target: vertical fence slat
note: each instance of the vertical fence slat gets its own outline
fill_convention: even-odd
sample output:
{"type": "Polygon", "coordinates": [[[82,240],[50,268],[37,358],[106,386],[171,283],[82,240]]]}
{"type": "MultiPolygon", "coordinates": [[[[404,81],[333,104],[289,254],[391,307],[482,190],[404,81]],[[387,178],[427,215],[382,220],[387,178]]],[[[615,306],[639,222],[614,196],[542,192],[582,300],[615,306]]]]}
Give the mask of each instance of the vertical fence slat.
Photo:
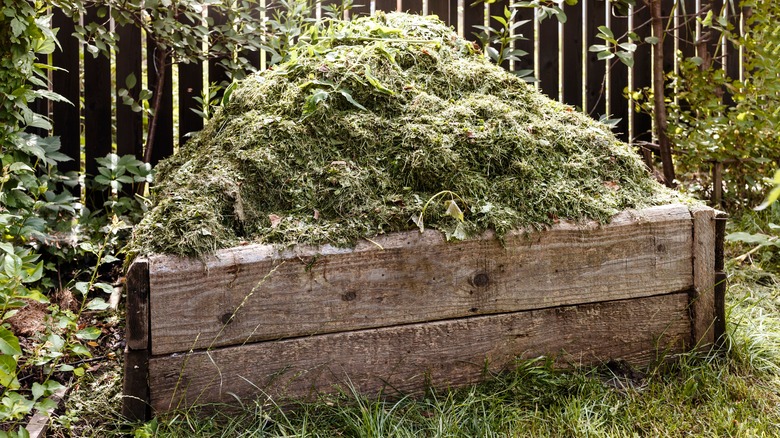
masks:
{"type": "MultiPolygon", "coordinates": [[[[652,87],[652,71],[651,52],[650,45],[646,44],[640,44],[635,53],[634,76],[634,88],[637,90],[646,87],[652,87]]],[[[652,121],[650,115],[643,113],[636,113],[634,116],[634,129],[635,141],[651,141],[651,137],[652,121]]],[[[651,33],[649,21],[650,21],[650,13],[649,8],[644,5],[640,6],[638,1],[636,12],[634,17],[635,31],[643,41],[651,33]]]]}
{"type": "Polygon", "coordinates": [[[155,61],[157,52],[153,40],[147,40],[147,60],[148,62],[147,73],[149,88],[155,95],[158,91],[161,92],[161,97],[160,106],[157,110],[156,117],[156,128],[150,163],[154,166],[161,160],[173,154],[173,109],[172,86],[172,69],[170,63],[170,59],[166,59],[163,66],[157,66],[155,61]],[[157,90],[158,69],[164,69],[165,79],[162,90],[157,90]]]}
{"type": "MultiPolygon", "coordinates": [[[[261,55],[260,51],[243,50],[238,55],[243,58],[256,69],[260,69],[261,65],[261,55]]],[[[263,11],[261,9],[259,1],[256,1],[255,6],[251,9],[250,15],[253,19],[255,23],[261,22],[263,11]]]]}
{"type": "Polygon", "coordinates": [[[558,48],[558,19],[551,17],[546,19],[539,24],[539,44],[540,88],[542,92],[552,99],[557,99],[558,95],[558,65],[559,59],[558,48]]]}
{"type": "MultiPolygon", "coordinates": [[[[730,41],[726,41],[726,48],[727,52],[725,55],[724,66],[727,76],[733,80],[740,79],[741,61],[739,47],[730,41]]],[[[734,9],[729,9],[727,18],[733,29],[734,35],[741,35],[741,28],[742,12],[741,8],[738,7],[734,9]]],[[[727,103],[732,104],[734,103],[730,93],[726,89],[725,98],[727,99],[727,103]]]]}
{"type": "MultiPolygon", "coordinates": [[[[203,128],[203,119],[192,111],[193,108],[198,108],[198,104],[194,99],[201,96],[203,89],[203,65],[200,61],[186,64],[182,63],[178,64],[178,84],[179,108],[178,106],[179,135],[178,144],[182,145],[186,142],[188,133],[198,131],[203,128]]],[[[253,52],[257,54],[256,66],[259,66],[259,52],[253,52]]],[[[182,21],[189,20],[182,17],[182,21]]]]}
{"type": "Polygon", "coordinates": [[[533,70],[534,66],[534,52],[535,48],[534,39],[534,10],[531,8],[517,8],[517,13],[515,18],[516,22],[528,20],[530,21],[518,27],[515,31],[515,35],[521,34],[522,38],[516,41],[515,46],[516,50],[521,50],[528,53],[520,57],[520,60],[515,63],[515,70],[533,70]]]}
{"type": "Polygon", "coordinates": [[[78,40],[72,36],[74,25],[72,18],[65,15],[59,9],[55,9],[52,20],[52,27],[59,28],[58,38],[62,50],[56,49],[52,55],[52,64],[60,68],[52,72],[53,91],[68,99],[71,103],[63,102],[54,102],[52,106],[53,110],[52,117],[55,135],[60,137],[61,147],[60,151],[73,159],[58,165],[61,172],[80,171],[81,155],[80,105],[79,52],[80,48],[78,40]]]}
{"type": "Polygon", "coordinates": [[[201,130],[203,127],[203,119],[192,111],[193,108],[197,109],[199,105],[194,99],[201,96],[203,89],[203,67],[201,63],[195,62],[196,63],[182,64],[178,64],[179,79],[178,83],[179,105],[178,113],[179,123],[179,145],[183,145],[187,139],[187,134],[201,130]]]}
{"type": "MultiPolygon", "coordinates": [[[[116,57],[116,84],[117,90],[121,88],[127,89],[129,94],[134,100],[138,99],[142,86],[142,41],[140,29],[133,25],[117,26],[117,32],[119,36],[119,50],[116,57]],[[132,74],[136,80],[133,87],[127,87],[126,79],[132,74]]],[[[129,105],[124,104],[122,97],[116,96],[116,118],[117,152],[120,156],[128,154],[132,154],[139,158],[143,156],[143,122],[141,112],[134,112],[129,105]]]]}
{"type": "Polygon", "coordinates": [[[563,57],[564,83],[564,88],[563,99],[565,103],[577,107],[582,107],[582,96],[583,76],[581,55],[582,39],[582,14],[579,6],[565,5],[564,10],[567,16],[567,21],[563,29],[564,37],[563,57]]]}
{"type": "Polygon", "coordinates": [[[456,5],[449,0],[429,0],[429,14],[436,15],[447,24],[452,26],[456,25],[457,20],[456,13],[456,5]]]}
{"type": "MultiPolygon", "coordinates": [[[[610,82],[610,94],[604,97],[610,100],[610,117],[620,119],[616,132],[621,140],[628,141],[628,105],[624,92],[628,84],[628,67],[623,63],[618,60],[615,60],[611,69],[610,82]]],[[[628,20],[627,16],[613,16],[611,20],[611,28],[616,36],[625,35],[628,29],[628,20]]]]}
{"type": "Polygon", "coordinates": [[[382,11],[389,12],[396,11],[397,4],[396,0],[376,0],[376,11],[382,11]]]}
{"type": "MultiPolygon", "coordinates": [[[[509,6],[509,0],[498,0],[493,3],[489,5],[489,25],[495,29],[498,30],[503,26],[491,17],[496,16],[504,17],[504,9],[509,6]]],[[[509,69],[509,61],[502,63],[502,67],[509,69]]],[[[500,44],[494,44],[492,45],[496,50],[500,50],[500,44]]]]}
{"type": "Polygon", "coordinates": [[[423,8],[422,7],[422,0],[403,0],[402,5],[402,11],[410,13],[414,13],[418,14],[422,13],[423,8]]]}
{"type": "Polygon", "coordinates": [[[472,41],[477,41],[476,34],[479,34],[479,30],[474,28],[475,25],[484,25],[484,6],[481,4],[471,6],[471,1],[467,0],[464,9],[464,22],[463,35],[465,39],[472,41]]]}
{"type": "MultiPolygon", "coordinates": [[[[208,80],[210,84],[225,85],[230,82],[229,81],[228,75],[224,67],[220,63],[221,57],[213,58],[208,61],[208,80]]],[[[213,20],[214,26],[221,25],[226,22],[226,18],[222,14],[209,9],[208,14],[209,19],[213,20]]],[[[213,42],[209,42],[213,46],[213,42]]]]}
{"type": "MultiPolygon", "coordinates": [[[[587,65],[587,105],[586,112],[593,117],[597,118],[605,113],[604,82],[606,67],[604,62],[597,59],[597,53],[593,52],[589,52],[586,47],[587,65]]],[[[598,31],[598,27],[605,24],[605,18],[602,3],[593,2],[588,9],[587,28],[587,33],[588,37],[587,48],[594,44],[604,44],[603,40],[596,38],[598,31]]]]}
{"type": "MultiPolygon", "coordinates": [[[[88,53],[84,54],[84,125],[85,147],[85,168],[88,176],[94,176],[98,174],[98,165],[96,158],[103,157],[112,151],[112,111],[111,88],[112,90],[110,59],[102,54],[95,57],[88,53]]],[[[103,208],[103,194],[87,192],[87,206],[95,210],[103,208]]],[[[88,8],[84,19],[86,23],[98,21],[97,10],[93,8],[88,8]]]]}
{"type": "MultiPolygon", "coordinates": [[[[30,109],[36,113],[44,117],[49,117],[49,102],[47,99],[39,98],[30,104],[30,109]]],[[[27,131],[42,137],[48,136],[48,131],[44,129],[40,128],[28,128],[27,131]]],[[[48,62],[48,55],[38,54],[36,57],[36,63],[47,64],[48,62]]]]}

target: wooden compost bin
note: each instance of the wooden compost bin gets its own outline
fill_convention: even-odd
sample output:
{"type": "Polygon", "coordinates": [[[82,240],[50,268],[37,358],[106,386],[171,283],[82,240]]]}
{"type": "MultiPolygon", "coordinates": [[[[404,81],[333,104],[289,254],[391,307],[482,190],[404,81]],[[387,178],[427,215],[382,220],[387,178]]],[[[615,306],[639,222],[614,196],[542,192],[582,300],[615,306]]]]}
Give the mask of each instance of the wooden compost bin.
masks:
{"type": "Polygon", "coordinates": [[[124,390],[124,414],[136,419],[192,405],[270,396],[277,401],[353,387],[365,394],[417,393],[430,385],[439,388],[463,386],[479,381],[486,373],[511,367],[515,359],[550,355],[563,364],[591,364],[619,358],[633,364],[645,364],[662,352],[677,352],[715,342],[724,330],[722,251],[723,220],[713,208],[670,205],[617,214],[608,225],[559,223],[544,231],[520,231],[508,234],[502,243],[489,231],[480,238],[454,243],[445,241],[441,233],[432,230],[395,233],[358,243],[355,248],[297,247],[281,251],[269,245],[248,245],[223,250],[199,260],[157,255],[134,261],[127,275],[127,342],[124,390]]]}

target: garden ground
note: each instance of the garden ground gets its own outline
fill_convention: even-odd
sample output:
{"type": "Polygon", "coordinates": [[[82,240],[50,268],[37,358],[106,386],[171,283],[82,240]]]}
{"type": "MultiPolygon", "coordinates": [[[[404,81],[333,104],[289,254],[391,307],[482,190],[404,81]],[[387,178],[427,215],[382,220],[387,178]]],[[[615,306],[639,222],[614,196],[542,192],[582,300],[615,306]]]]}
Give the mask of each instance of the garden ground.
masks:
{"type": "MultiPolygon", "coordinates": [[[[113,436],[130,433],[136,436],[204,437],[265,436],[435,437],[446,436],[478,437],[501,436],[609,436],[780,436],[780,276],[755,264],[731,260],[729,267],[730,284],[727,299],[728,338],[722,351],[693,353],[664,357],[647,368],[635,369],[617,361],[596,367],[557,371],[546,359],[519,362],[515,371],[492,377],[487,383],[458,390],[430,392],[425,397],[391,402],[365,398],[349,393],[283,411],[272,405],[246,405],[239,415],[215,414],[200,416],[193,410],[168,414],[145,424],[129,424],[120,420],[121,367],[116,354],[94,364],[95,369],[73,387],[62,410],[53,421],[53,436],[113,436]]],[[[745,248],[730,246],[732,256],[743,253],[745,248]]]]}

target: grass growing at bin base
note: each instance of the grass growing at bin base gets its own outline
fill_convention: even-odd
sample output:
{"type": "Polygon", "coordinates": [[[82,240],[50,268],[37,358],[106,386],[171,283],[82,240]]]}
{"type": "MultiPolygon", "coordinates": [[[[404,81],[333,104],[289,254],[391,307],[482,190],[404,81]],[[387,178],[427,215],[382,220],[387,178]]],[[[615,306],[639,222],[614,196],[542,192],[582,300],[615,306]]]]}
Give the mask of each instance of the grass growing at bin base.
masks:
{"type": "Polygon", "coordinates": [[[116,436],[129,431],[140,437],[445,437],[637,437],[654,436],[769,437],[780,436],[780,276],[752,267],[730,269],[731,279],[728,296],[729,341],[725,352],[717,354],[689,353],[667,358],[646,369],[633,369],[617,364],[571,370],[556,370],[544,359],[520,362],[516,370],[496,376],[486,383],[451,392],[441,391],[417,399],[411,398],[389,403],[348,394],[298,406],[292,411],[283,412],[272,405],[249,404],[237,415],[216,414],[200,418],[194,410],[172,413],[144,425],[123,424],[114,413],[119,399],[114,396],[121,384],[121,374],[108,370],[112,378],[97,378],[92,382],[86,382],[69,397],[55,436],[116,436]],[[105,400],[97,399],[94,394],[106,394],[105,400]]]}
{"type": "Polygon", "coordinates": [[[500,234],[514,227],[549,225],[559,218],[605,220],[623,209],[662,204],[682,199],[653,181],[636,154],[604,126],[565,105],[546,98],[527,83],[485,60],[483,56],[435,17],[382,13],[348,22],[335,21],[298,48],[290,61],[239,82],[228,103],[178,154],[158,166],[155,206],[134,233],[133,252],[197,255],[246,242],[350,245],[360,238],[425,226],[439,229],[457,240],[490,227],[500,234]]]}

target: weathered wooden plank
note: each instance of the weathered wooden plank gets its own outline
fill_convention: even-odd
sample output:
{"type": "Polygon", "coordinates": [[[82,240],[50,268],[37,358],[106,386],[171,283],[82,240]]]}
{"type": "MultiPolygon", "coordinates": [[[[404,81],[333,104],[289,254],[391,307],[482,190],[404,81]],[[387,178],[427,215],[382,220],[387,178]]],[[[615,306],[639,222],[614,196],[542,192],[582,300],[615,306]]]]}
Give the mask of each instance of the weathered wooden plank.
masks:
{"type": "Polygon", "coordinates": [[[693,286],[691,259],[691,217],[687,206],[675,205],[621,213],[609,225],[561,223],[544,232],[526,234],[523,230],[507,235],[503,246],[490,232],[478,239],[450,244],[436,231],[394,233],[359,243],[354,249],[324,247],[300,247],[281,252],[269,245],[252,245],[225,250],[203,260],[158,255],[149,259],[152,353],[159,354],[271,339],[513,311],[637,297],[686,290],[693,286]]]}
{"type": "Polygon", "coordinates": [[[161,93],[160,105],[156,112],[155,120],[156,126],[153,145],[146,145],[152,148],[150,163],[154,166],[160,161],[172,155],[174,150],[173,119],[173,87],[171,58],[166,56],[162,62],[158,57],[158,51],[152,39],[147,37],[147,82],[152,93],[161,93]],[[164,74],[162,88],[158,90],[158,79],[160,73],[164,74]]]}
{"type": "MultiPolygon", "coordinates": [[[[199,131],[203,128],[203,119],[192,110],[196,109],[200,110],[200,104],[194,99],[202,97],[204,87],[203,68],[203,62],[177,63],[178,77],[178,89],[177,91],[179,99],[178,108],[178,143],[180,146],[186,143],[189,134],[199,131]]],[[[194,24],[187,16],[180,16],[179,21],[190,26],[194,24]]],[[[255,53],[257,59],[256,66],[259,66],[259,54],[255,53]]],[[[254,12],[259,14],[259,10],[254,12]]]]}
{"type": "MultiPolygon", "coordinates": [[[[587,81],[584,83],[587,88],[586,98],[587,100],[584,110],[593,117],[598,119],[600,116],[605,114],[605,81],[606,66],[605,61],[599,60],[596,52],[588,51],[582,55],[587,57],[587,81]]],[[[584,25],[586,29],[587,37],[587,48],[595,44],[602,44],[603,40],[597,38],[598,32],[598,27],[605,25],[605,16],[603,2],[587,2],[582,5],[587,7],[587,16],[584,25]]]]}
{"type": "Polygon", "coordinates": [[[484,378],[486,367],[494,373],[512,367],[516,357],[529,358],[553,354],[560,363],[589,364],[616,357],[638,365],[656,358],[656,351],[679,352],[690,339],[687,292],[654,297],[469,318],[259,343],[199,352],[151,358],[149,365],[152,409],[157,412],[197,404],[235,401],[234,396],[246,399],[267,395],[278,401],[288,398],[307,398],[318,392],[333,392],[338,385],[351,385],[363,394],[383,392],[387,395],[418,393],[430,385],[439,388],[465,386],[484,378]]]}
{"type": "Polygon", "coordinates": [[[582,108],[583,103],[582,99],[583,93],[583,65],[582,58],[583,54],[582,47],[583,25],[581,5],[574,5],[564,4],[564,11],[568,17],[564,29],[564,36],[561,47],[558,49],[563,51],[563,99],[564,103],[577,107],[582,108]]]}
{"type": "Polygon", "coordinates": [[[124,357],[124,375],[122,397],[122,415],[127,419],[134,421],[143,421],[150,418],[149,389],[149,354],[148,350],[132,350],[126,349],[124,357]]]}
{"type": "MultiPolygon", "coordinates": [[[[116,86],[116,120],[120,121],[116,126],[116,132],[117,154],[121,155],[132,154],[138,158],[143,157],[143,122],[142,113],[133,111],[131,106],[124,104],[123,99],[118,96],[119,89],[127,89],[128,93],[134,100],[138,100],[142,87],[142,39],[141,30],[132,23],[115,27],[119,39],[119,49],[117,53],[115,74],[116,86]],[[132,87],[127,87],[127,78],[131,75],[136,79],[132,87]]],[[[124,194],[132,196],[133,191],[131,185],[125,185],[124,194]]]]}
{"type": "MultiPolygon", "coordinates": [[[[59,68],[52,71],[52,81],[53,91],[65,97],[70,102],[52,102],[52,118],[54,135],[60,137],[61,146],[60,151],[73,160],[58,163],[58,168],[61,172],[80,171],[81,167],[81,154],[80,89],[80,75],[79,71],[80,45],[79,41],[71,35],[75,32],[75,26],[72,18],[66,15],[58,8],[53,8],[52,27],[59,28],[58,37],[60,46],[52,53],[52,64],[59,68]]],[[[76,196],[81,197],[77,187],[74,191],[76,196]]]]}
{"type": "Polygon", "coordinates": [[[438,16],[442,21],[451,26],[456,26],[457,22],[457,4],[448,0],[429,0],[429,14],[438,16]]]}
{"type": "Polygon", "coordinates": [[[726,318],[725,299],[728,283],[728,279],[727,275],[724,271],[724,249],[725,229],[728,216],[725,212],[716,211],[715,216],[715,289],[714,293],[715,305],[715,310],[714,337],[717,346],[722,346],[726,329],[726,318]]]}
{"type": "Polygon", "coordinates": [[[692,290],[691,303],[692,338],[696,346],[707,346],[712,344],[714,339],[715,303],[715,223],[714,216],[715,210],[707,207],[694,207],[692,211],[693,219],[693,274],[694,286],[692,290]]]}
{"type": "Polygon", "coordinates": [[[136,260],[130,267],[127,273],[125,282],[127,294],[126,317],[126,340],[128,348],[132,350],[147,350],[149,346],[149,278],[148,262],[144,259],[140,260],[136,260]]]}
{"type": "Polygon", "coordinates": [[[50,398],[53,403],[54,401],[54,406],[44,410],[37,410],[25,427],[29,438],[45,438],[48,434],[49,423],[55,410],[59,409],[62,401],[70,387],[68,386],[63,386],[52,393],[50,398]]]}
{"type": "MultiPolygon", "coordinates": [[[[90,177],[98,175],[98,164],[96,160],[105,156],[112,151],[112,103],[111,92],[112,88],[110,60],[108,54],[101,53],[95,56],[85,51],[83,59],[84,77],[84,105],[83,109],[84,125],[84,154],[86,174],[90,177]]],[[[107,195],[101,190],[92,190],[90,185],[86,190],[86,205],[91,211],[103,210],[107,195]]],[[[86,9],[84,20],[85,25],[100,22],[105,19],[99,17],[97,5],[86,9]]]]}
{"type": "Polygon", "coordinates": [[[388,12],[397,11],[398,1],[396,0],[376,0],[375,6],[377,11],[381,11],[388,12]]]}

